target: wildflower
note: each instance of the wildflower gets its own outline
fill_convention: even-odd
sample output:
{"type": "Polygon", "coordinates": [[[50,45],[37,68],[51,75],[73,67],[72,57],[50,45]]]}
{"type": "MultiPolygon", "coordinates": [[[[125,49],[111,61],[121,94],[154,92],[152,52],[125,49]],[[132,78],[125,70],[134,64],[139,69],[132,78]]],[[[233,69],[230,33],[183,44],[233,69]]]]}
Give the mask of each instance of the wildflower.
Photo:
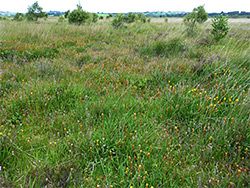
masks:
{"type": "Polygon", "coordinates": [[[4,133],[0,132],[0,136],[4,135],[2,134],[4,133]]]}

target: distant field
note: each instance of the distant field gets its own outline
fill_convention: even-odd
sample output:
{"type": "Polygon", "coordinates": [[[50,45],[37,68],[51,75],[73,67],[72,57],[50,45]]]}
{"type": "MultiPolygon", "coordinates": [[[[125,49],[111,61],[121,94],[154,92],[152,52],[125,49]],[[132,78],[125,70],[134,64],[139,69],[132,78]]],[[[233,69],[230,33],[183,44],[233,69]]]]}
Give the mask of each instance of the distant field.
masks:
{"type": "Polygon", "coordinates": [[[211,34],[211,19],[198,27],[198,33],[192,37],[186,36],[184,25],[181,18],[169,18],[168,23],[164,23],[164,19],[152,18],[150,23],[137,23],[127,24],[125,29],[113,29],[110,22],[105,19],[95,24],[76,26],[57,22],[57,18],[50,18],[35,23],[27,22],[0,21],[0,187],[127,187],[131,188],[186,187],[250,187],[250,180],[250,65],[250,19],[229,19],[230,30],[226,38],[218,42],[213,41],[211,34]]]}

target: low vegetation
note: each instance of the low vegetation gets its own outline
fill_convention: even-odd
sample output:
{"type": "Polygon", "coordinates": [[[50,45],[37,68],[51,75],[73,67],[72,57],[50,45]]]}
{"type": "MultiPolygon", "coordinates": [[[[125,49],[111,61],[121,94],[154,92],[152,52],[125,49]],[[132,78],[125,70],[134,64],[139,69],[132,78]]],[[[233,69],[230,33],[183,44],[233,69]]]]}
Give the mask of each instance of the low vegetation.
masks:
{"type": "MultiPolygon", "coordinates": [[[[168,23],[149,23],[145,22],[124,23],[123,16],[119,15],[114,18],[110,16],[111,21],[103,21],[92,24],[73,24],[53,22],[18,22],[0,21],[0,187],[146,187],[249,187],[250,171],[249,159],[250,136],[250,58],[249,23],[232,23],[226,26],[231,28],[226,35],[215,41],[213,30],[221,31],[217,21],[201,23],[197,35],[187,36],[185,32],[186,26],[182,23],[171,23],[171,17],[168,23]],[[121,20],[118,25],[113,23],[116,19],[121,20]],[[120,27],[120,22],[127,27],[120,27]]],[[[74,15],[72,10],[67,19],[74,15]]],[[[135,16],[129,15],[132,20],[135,16]]]]}

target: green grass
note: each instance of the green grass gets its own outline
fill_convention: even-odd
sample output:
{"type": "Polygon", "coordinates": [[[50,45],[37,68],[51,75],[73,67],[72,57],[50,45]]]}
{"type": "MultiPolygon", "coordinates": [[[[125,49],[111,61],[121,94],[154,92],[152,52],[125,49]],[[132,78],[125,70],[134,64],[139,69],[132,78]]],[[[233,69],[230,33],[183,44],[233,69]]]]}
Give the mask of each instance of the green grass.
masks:
{"type": "Polygon", "coordinates": [[[208,22],[200,26],[198,35],[190,38],[184,35],[185,26],[181,23],[137,23],[129,24],[126,29],[112,29],[110,22],[103,22],[92,25],[78,26],[48,22],[33,23],[23,22],[7,22],[1,21],[0,27],[0,186],[5,187],[113,187],[248,187],[250,175],[249,155],[250,141],[250,88],[250,57],[249,24],[240,23],[230,24],[231,29],[227,37],[218,43],[211,42],[209,31],[211,27],[208,22]]]}

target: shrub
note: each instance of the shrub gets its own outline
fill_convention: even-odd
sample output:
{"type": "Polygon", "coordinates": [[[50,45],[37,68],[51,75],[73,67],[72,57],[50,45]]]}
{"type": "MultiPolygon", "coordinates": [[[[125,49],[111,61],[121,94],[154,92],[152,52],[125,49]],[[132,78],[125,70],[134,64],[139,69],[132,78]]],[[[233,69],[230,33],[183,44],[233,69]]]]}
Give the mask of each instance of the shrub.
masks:
{"type": "Polygon", "coordinates": [[[24,14],[20,13],[16,13],[13,18],[14,21],[20,21],[24,20],[24,14]]]}
{"type": "Polygon", "coordinates": [[[58,18],[58,22],[64,22],[65,20],[64,16],[62,15],[61,14],[58,18]]]}
{"type": "Polygon", "coordinates": [[[87,12],[83,11],[81,5],[77,5],[77,9],[74,10],[69,14],[68,19],[70,24],[73,24],[71,23],[79,25],[86,23],[87,19],[89,18],[89,14],[87,12]]]}
{"type": "Polygon", "coordinates": [[[40,18],[44,18],[48,17],[48,14],[42,11],[43,9],[43,8],[39,6],[38,2],[36,1],[32,6],[28,7],[28,11],[25,16],[26,16],[27,20],[32,21],[37,21],[39,17],[40,18]]]}
{"type": "Polygon", "coordinates": [[[203,23],[208,19],[208,15],[205,11],[204,6],[200,6],[198,7],[193,9],[192,13],[191,14],[187,14],[184,18],[183,21],[186,26],[186,32],[188,36],[191,36],[196,34],[197,28],[197,22],[201,24],[202,23],[203,23]]]}
{"type": "Polygon", "coordinates": [[[99,19],[102,20],[105,18],[102,16],[100,16],[99,19]]]}
{"type": "Polygon", "coordinates": [[[206,20],[207,22],[208,16],[208,15],[205,10],[204,7],[205,6],[200,6],[194,9],[194,13],[196,14],[196,19],[199,24],[200,22],[200,24],[205,22],[206,20]]]}
{"type": "Polygon", "coordinates": [[[168,19],[167,16],[164,20],[165,23],[168,23],[168,19]]]}
{"type": "Polygon", "coordinates": [[[112,16],[114,15],[110,14],[105,18],[108,19],[114,17],[112,16]]]}
{"type": "Polygon", "coordinates": [[[70,13],[70,10],[69,10],[64,13],[64,17],[67,19],[70,13]]]}
{"type": "Polygon", "coordinates": [[[123,19],[124,15],[122,14],[116,14],[115,18],[113,19],[112,24],[113,28],[117,29],[120,28],[124,28],[125,26],[123,22],[123,19]]]}
{"type": "Polygon", "coordinates": [[[2,20],[9,20],[9,17],[7,15],[3,15],[5,16],[2,16],[2,20]]]}
{"type": "Polygon", "coordinates": [[[186,26],[186,30],[185,30],[188,36],[191,36],[196,34],[197,28],[196,19],[196,15],[192,13],[193,14],[188,14],[184,17],[183,21],[186,26]]]}
{"type": "Polygon", "coordinates": [[[143,23],[146,23],[147,19],[146,21],[147,17],[145,14],[141,13],[138,13],[140,14],[137,14],[137,19],[143,23]]]}
{"type": "Polygon", "coordinates": [[[92,13],[92,22],[95,23],[97,22],[99,17],[98,14],[94,13],[92,13]]]}
{"type": "Polygon", "coordinates": [[[212,25],[213,29],[211,30],[211,34],[212,34],[215,41],[217,41],[217,42],[225,37],[226,37],[227,34],[229,30],[228,23],[228,17],[227,15],[226,17],[222,15],[222,14],[217,17],[215,17],[212,21],[212,25]]]}
{"type": "Polygon", "coordinates": [[[131,23],[135,22],[136,18],[136,17],[135,13],[130,13],[132,12],[128,13],[128,15],[127,16],[123,16],[123,21],[127,23],[131,23]]]}

